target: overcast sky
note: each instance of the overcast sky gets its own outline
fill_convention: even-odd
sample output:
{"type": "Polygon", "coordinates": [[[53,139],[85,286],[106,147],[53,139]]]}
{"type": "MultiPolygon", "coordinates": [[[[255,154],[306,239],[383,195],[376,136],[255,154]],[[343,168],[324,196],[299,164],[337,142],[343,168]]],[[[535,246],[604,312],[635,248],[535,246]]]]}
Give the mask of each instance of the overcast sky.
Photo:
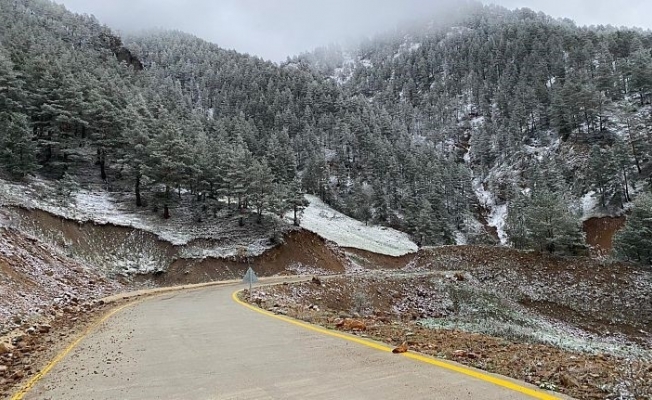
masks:
{"type": "MultiPolygon", "coordinates": [[[[222,47],[245,52],[276,61],[282,61],[287,57],[325,45],[376,33],[410,19],[436,12],[439,0],[56,0],[76,12],[92,14],[111,27],[123,31],[153,28],[166,28],[182,30],[218,44],[222,47]]],[[[652,28],[652,0],[496,0],[491,2],[511,8],[526,7],[558,17],[568,17],[582,24],[606,24],[652,28]]]]}

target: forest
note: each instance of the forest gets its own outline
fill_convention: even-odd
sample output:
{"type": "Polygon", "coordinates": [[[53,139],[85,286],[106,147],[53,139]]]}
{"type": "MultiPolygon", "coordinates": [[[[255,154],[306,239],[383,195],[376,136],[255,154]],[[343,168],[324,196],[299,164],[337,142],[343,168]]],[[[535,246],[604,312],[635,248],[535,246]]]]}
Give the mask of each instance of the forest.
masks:
{"type": "Polygon", "coordinates": [[[134,204],[173,218],[175,204],[183,194],[193,194],[198,205],[217,202],[258,213],[282,214],[305,206],[304,193],[315,194],[334,207],[364,222],[391,226],[404,231],[423,245],[466,243],[507,244],[522,248],[574,254],[583,247],[582,199],[590,194],[597,202],[596,209],[608,216],[631,211],[631,222],[617,241],[620,256],[652,264],[652,255],[641,251],[641,243],[652,243],[649,212],[652,183],[651,99],[652,93],[652,34],[648,31],[601,26],[584,27],[525,9],[513,10],[473,3],[462,5],[445,17],[388,32],[349,48],[330,46],[289,58],[281,65],[226,49],[179,31],[152,31],[121,37],[91,16],[75,14],[48,0],[0,0],[0,166],[2,177],[20,181],[36,175],[71,186],[102,182],[108,190],[132,192],[134,204]],[[495,235],[486,227],[502,218],[502,231],[495,235]]]}

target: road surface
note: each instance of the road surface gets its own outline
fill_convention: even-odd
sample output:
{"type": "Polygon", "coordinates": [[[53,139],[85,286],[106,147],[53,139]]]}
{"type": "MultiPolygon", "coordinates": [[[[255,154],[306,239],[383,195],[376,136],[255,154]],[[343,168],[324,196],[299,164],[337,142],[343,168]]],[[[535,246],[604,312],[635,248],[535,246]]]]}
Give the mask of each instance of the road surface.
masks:
{"type": "Polygon", "coordinates": [[[479,379],[339,338],[316,332],[255,312],[233,301],[232,294],[238,287],[229,286],[166,294],[136,304],[116,314],[87,337],[29,391],[25,399],[107,400],[124,399],[407,399],[529,399],[533,397],[479,379]]]}

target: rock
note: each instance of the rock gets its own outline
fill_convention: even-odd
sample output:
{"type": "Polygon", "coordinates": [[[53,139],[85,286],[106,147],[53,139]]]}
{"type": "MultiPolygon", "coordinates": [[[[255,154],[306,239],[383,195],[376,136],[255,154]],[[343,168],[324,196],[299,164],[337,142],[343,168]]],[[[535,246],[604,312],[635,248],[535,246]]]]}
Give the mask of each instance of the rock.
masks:
{"type": "Polygon", "coordinates": [[[50,332],[51,328],[51,326],[49,325],[41,325],[38,330],[39,332],[40,333],[45,334],[50,332]]]}
{"type": "Polygon", "coordinates": [[[562,384],[566,387],[579,387],[580,385],[578,381],[570,375],[564,373],[560,375],[560,380],[562,384]]]}
{"type": "Polygon", "coordinates": [[[367,328],[364,322],[348,318],[342,320],[336,324],[336,327],[342,330],[349,331],[366,331],[367,328]]]}
{"type": "Polygon", "coordinates": [[[404,353],[408,351],[408,346],[407,342],[403,342],[400,346],[397,347],[392,350],[392,353],[397,354],[404,353]]]}
{"type": "Polygon", "coordinates": [[[35,327],[31,327],[26,330],[26,332],[27,334],[32,335],[36,334],[36,329],[35,327]]]}
{"type": "Polygon", "coordinates": [[[5,365],[0,365],[0,374],[2,374],[8,371],[8,367],[5,365]]]}
{"type": "Polygon", "coordinates": [[[9,353],[13,350],[13,347],[10,345],[6,343],[0,343],[0,355],[3,355],[9,353]]]}
{"type": "Polygon", "coordinates": [[[313,277],[311,281],[312,283],[316,285],[321,286],[322,284],[321,280],[318,277],[314,276],[313,277]]]}

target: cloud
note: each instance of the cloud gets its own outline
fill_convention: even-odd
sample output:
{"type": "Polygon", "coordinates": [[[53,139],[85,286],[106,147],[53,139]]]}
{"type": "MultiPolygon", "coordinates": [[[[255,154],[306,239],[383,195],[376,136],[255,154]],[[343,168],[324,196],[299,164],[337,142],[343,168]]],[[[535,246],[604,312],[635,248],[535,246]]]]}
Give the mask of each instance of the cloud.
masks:
{"type": "MultiPolygon", "coordinates": [[[[387,30],[414,18],[435,14],[441,9],[443,0],[216,0],[56,0],[76,12],[93,14],[101,21],[112,27],[122,31],[134,31],[153,28],[178,29],[201,37],[223,47],[253,54],[276,61],[282,61],[287,57],[321,46],[387,30]]],[[[495,2],[508,8],[527,7],[559,17],[574,18],[579,24],[610,24],[618,26],[635,26],[650,28],[652,24],[647,16],[652,12],[652,3],[647,0],[499,0],[495,2]]]]}

